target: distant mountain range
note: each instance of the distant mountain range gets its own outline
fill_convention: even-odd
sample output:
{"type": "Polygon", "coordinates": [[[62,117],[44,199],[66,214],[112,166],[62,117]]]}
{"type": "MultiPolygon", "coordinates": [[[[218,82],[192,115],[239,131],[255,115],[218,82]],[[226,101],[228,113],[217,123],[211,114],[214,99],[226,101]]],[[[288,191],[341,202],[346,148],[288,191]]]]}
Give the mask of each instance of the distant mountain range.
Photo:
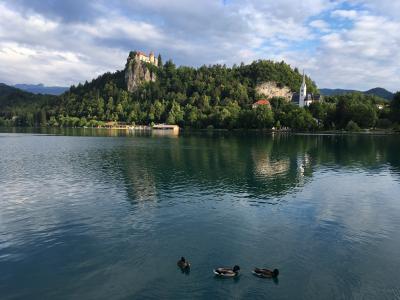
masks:
{"type": "Polygon", "coordinates": [[[15,84],[14,87],[22,90],[36,94],[44,94],[55,95],[59,95],[63,93],[67,90],[69,89],[69,87],[53,86],[45,86],[42,84],[15,84]]]}
{"type": "Polygon", "coordinates": [[[393,99],[394,94],[387,90],[386,89],[377,87],[378,88],[374,88],[367,91],[348,90],[344,89],[320,89],[320,93],[325,96],[330,96],[341,95],[351,93],[363,93],[369,95],[374,95],[390,101],[393,99]]]}

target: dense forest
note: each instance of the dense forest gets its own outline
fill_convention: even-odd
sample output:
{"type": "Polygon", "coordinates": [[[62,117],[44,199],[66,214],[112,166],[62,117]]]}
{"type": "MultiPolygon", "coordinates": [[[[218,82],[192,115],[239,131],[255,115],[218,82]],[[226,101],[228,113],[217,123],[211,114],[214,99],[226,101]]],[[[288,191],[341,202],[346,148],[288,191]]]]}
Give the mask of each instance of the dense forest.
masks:
{"type": "Polygon", "coordinates": [[[47,125],[47,116],[56,112],[56,107],[59,100],[57,96],[49,95],[38,95],[23,91],[19,89],[0,83],[0,126],[26,126],[30,127],[42,124],[47,125]]]}
{"type": "MultiPolygon", "coordinates": [[[[313,104],[307,108],[300,108],[281,97],[270,99],[271,107],[263,106],[253,109],[252,104],[263,96],[256,93],[256,85],[268,81],[274,81],[280,86],[287,86],[294,92],[298,91],[303,78],[297,69],[293,69],[286,63],[261,60],[248,65],[235,65],[230,68],[223,65],[204,66],[197,68],[182,66],[178,67],[170,60],[162,65],[160,56],[159,67],[148,65],[157,75],[156,82],[143,82],[138,89],[131,93],[126,90],[125,71],[104,74],[89,82],[72,87],[61,96],[35,95],[17,90],[5,92],[5,87],[0,85],[0,126],[98,126],[107,121],[118,121],[133,124],[143,124],[162,123],[177,124],[184,128],[224,128],[228,129],[243,128],[289,128],[295,130],[340,129],[357,130],[361,128],[371,128],[375,127],[388,128],[398,124],[400,113],[400,93],[396,94],[391,104],[383,99],[375,96],[358,93],[329,97],[325,97],[323,102],[313,104]]],[[[308,92],[319,93],[315,83],[307,77],[308,92]]]]}

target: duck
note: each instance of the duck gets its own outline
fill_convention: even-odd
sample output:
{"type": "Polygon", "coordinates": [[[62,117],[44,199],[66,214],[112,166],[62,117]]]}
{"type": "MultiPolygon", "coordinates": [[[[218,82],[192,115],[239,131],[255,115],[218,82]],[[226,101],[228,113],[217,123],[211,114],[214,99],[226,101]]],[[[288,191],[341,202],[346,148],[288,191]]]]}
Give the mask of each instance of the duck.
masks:
{"type": "Polygon", "coordinates": [[[184,258],[186,257],[181,257],[181,258],[177,263],[178,267],[182,270],[189,270],[190,268],[190,263],[184,258]]]}
{"type": "Polygon", "coordinates": [[[237,265],[236,265],[232,268],[230,268],[220,267],[213,270],[214,274],[221,277],[235,277],[239,276],[240,267],[237,265]]]}
{"type": "Polygon", "coordinates": [[[279,274],[279,270],[277,269],[275,269],[272,271],[268,269],[264,268],[259,268],[255,267],[252,273],[257,276],[259,277],[268,278],[277,278],[279,274]]]}

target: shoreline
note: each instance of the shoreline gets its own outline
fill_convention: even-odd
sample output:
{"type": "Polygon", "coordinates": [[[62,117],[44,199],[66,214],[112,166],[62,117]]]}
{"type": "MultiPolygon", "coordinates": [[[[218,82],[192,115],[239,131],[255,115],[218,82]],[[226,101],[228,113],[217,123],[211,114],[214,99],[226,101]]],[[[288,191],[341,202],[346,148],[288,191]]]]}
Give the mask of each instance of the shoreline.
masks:
{"type": "MultiPolygon", "coordinates": [[[[363,129],[359,131],[331,130],[305,131],[282,130],[262,129],[198,129],[180,128],[179,134],[202,133],[257,133],[274,134],[297,135],[400,135],[399,131],[384,129],[363,129]]],[[[87,127],[4,127],[0,127],[0,132],[7,131],[19,131],[32,130],[36,131],[41,130],[72,130],[76,129],[81,130],[107,131],[112,132],[150,132],[154,131],[148,126],[144,125],[134,129],[122,128],[109,128],[87,127]]],[[[154,130],[158,132],[162,130],[154,130]]]]}

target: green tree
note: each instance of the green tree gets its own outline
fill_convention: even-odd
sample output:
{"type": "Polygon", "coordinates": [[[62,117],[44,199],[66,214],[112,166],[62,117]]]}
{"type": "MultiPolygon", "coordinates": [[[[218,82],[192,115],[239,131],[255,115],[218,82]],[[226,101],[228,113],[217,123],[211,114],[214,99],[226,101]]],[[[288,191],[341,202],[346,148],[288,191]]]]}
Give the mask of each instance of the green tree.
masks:
{"type": "Polygon", "coordinates": [[[168,124],[177,124],[182,125],[183,121],[183,111],[181,107],[177,102],[173,102],[170,110],[168,114],[167,121],[168,124]]]}
{"type": "Polygon", "coordinates": [[[163,66],[161,54],[159,54],[158,57],[158,67],[162,68],[163,66]]]}
{"type": "Polygon", "coordinates": [[[272,110],[266,105],[260,105],[262,106],[258,106],[255,110],[255,117],[256,127],[259,128],[272,128],[272,127],[274,123],[274,118],[272,110]]]}
{"type": "Polygon", "coordinates": [[[45,110],[43,108],[40,112],[40,125],[43,126],[47,126],[47,115],[45,110]]]}
{"type": "Polygon", "coordinates": [[[60,126],[59,125],[59,123],[57,121],[55,116],[51,116],[49,120],[49,126],[56,127],[60,126]]]}
{"type": "Polygon", "coordinates": [[[114,108],[114,102],[112,97],[109,97],[109,98],[106,108],[107,109],[106,112],[106,116],[107,120],[108,120],[112,119],[112,115],[114,108]]]}
{"type": "Polygon", "coordinates": [[[83,127],[87,125],[87,121],[85,117],[81,117],[83,118],[80,118],[78,125],[79,123],[79,127],[83,127]]]}
{"type": "Polygon", "coordinates": [[[357,123],[351,120],[350,120],[346,126],[346,131],[354,131],[352,132],[360,131],[360,128],[357,123]]]}
{"type": "Polygon", "coordinates": [[[198,108],[188,104],[185,108],[185,118],[184,116],[185,121],[185,125],[189,125],[187,126],[198,128],[199,126],[199,118],[200,116],[198,108]]]}
{"type": "Polygon", "coordinates": [[[391,118],[393,121],[394,122],[400,122],[400,92],[397,92],[394,96],[394,97],[390,105],[391,113],[391,118]]]}

